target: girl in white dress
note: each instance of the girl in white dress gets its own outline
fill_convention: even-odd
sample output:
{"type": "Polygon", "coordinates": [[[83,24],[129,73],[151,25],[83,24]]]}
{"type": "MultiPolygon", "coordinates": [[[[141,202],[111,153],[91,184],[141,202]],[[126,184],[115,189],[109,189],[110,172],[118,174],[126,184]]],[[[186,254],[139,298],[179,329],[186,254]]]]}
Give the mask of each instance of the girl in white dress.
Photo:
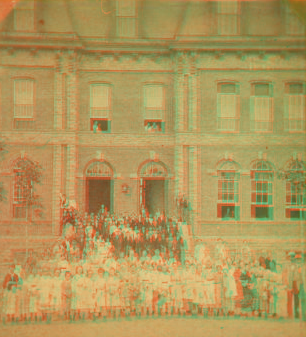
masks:
{"type": "Polygon", "coordinates": [[[96,301],[96,292],[95,281],[93,275],[93,271],[92,269],[88,269],[87,273],[87,277],[84,278],[84,283],[83,287],[84,287],[83,293],[84,309],[87,313],[88,318],[93,318],[91,319],[95,320],[95,314],[94,316],[95,311],[96,301]]]}
{"type": "Polygon", "coordinates": [[[72,303],[71,307],[74,313],[73,317],[75,318],[73,319],[80,319],[84,311],[83,298],[83,286],[84,282],[83,269],[80,265],[76,269],[76,275],[73,277],[72,282],[72,303]]]}
{"type": "Polygon", "coordinates": [[[98,277],[96,280],[95,285],[97,300],[96,312],[100,318],[102,315],[103,317],[106,316],[106,281],[104,277],[104,270],[101,268],[99,268],[98,271],[98,277]]]}
{"type": "Polygon", "coordinates": [[[58,316],[63,315],[62,306],[62,289],[61,284],[62,286],[62,281],[59,269],[55,269],[54,274],[54,276],[51,281],[51,305],[52,311],[54,316],[58,316]]]}
{"type": "Polygon", "coordinates": [[[108,282],[108,290],[110,298],[110,304],[111,316],[112,318],[114,314],[116,318],[119,318],[121,308],[120,293],[120,282],[119,278],[115,275],[115,270],[112,266],[110,269],[110,276],[108,282]]]}

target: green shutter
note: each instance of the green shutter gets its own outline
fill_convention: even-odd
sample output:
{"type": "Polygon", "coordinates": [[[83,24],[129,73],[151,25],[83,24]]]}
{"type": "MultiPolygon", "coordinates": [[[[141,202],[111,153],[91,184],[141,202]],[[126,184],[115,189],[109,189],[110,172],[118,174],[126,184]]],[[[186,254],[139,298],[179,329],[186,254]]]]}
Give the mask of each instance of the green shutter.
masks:
{"type": "Polygon", "coordinates": [[[236,181],[234,183],[234,194],[235,192],[234,197],[235,204],[236,203],[240,202],[239,201],[239,183],[240,182],[236,181]]]}
{"type": "Polygon", "coordinates": [[[256,97],[252,96],[250,98],[250,130],[253,131],[254,131],[255,127],[255,98],[256,97]]]}
{"type": "Polygon", "coordinates": [[[238,221],[240,220],[240,208],[241,207],[237,206],[235,208],[235,220],[238,221]]]}
{"type": "Polygon", "coordinates": [[[273,220],[273,215],[274,217],[273,212],[273,207],[269,207],[268,216],[269,216],[269,220],[273,220]]]}
{"type": "Polygon", "coordinates": [[[217,129],[221,129],[221,120],[220,122],[221,114],[221,103],[222,97],[221,99],[222,95],[221,94],[217,94],[217,129]]]}
{"type": "Polygon", "coordinates": [[[289,96],[287,95],[285,95],[284,100],[284,129],[285,131],[289,131],[289,96]]]}

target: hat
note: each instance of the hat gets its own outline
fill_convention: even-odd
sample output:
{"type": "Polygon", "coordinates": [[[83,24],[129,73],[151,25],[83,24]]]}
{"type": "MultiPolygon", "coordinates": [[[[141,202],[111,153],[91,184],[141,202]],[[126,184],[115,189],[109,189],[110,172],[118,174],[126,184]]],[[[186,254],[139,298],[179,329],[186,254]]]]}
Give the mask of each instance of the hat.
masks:
{"type": "Polygon", "coordinates": [[[295,252],[292,251],[287,254],[290,256],[295,257],[295,252]]]}

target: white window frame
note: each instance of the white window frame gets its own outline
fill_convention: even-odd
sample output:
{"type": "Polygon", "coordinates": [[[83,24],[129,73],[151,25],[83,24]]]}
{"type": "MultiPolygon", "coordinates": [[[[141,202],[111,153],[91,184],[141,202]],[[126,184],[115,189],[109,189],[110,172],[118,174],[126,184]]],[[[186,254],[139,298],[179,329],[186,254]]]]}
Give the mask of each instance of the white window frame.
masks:
{"type": "Polygon", "coordinates": [[[239,84],[231,82],[218,82],[217,103],[217,107],[218,129],[219,131],[230,132],[235,132],[239,131],[240,111],[240,103],[239,84]],[[230,97],[234,100],[234,104],[233,104],[235,112],[235,116],[226,116],[224,113],[224,106],[223,101],[230,97]],[[227,93],[219,92],[219,87],[221,88],[222,85],[226,85],[228,84],[235,85],[235,93],[227,93]]]}
{"type": "Polygon", "coordinates": [[[218,22],[218,34],[224,36],[236,36],[240,34],[240,2],[236,0],[232,1],[228,1],[222,0],[224,1],[218,1],[217,6],[217,10],[218,16],[217,14],[218,22]],[[227,2],[236,3],[236,9],[233,11],[224,11],[223,5],[227,2]],[[224,27],[224,24],[227,24],[229,20],[234,20],[235,24],[235,28],[233,32],[229,32],[228,26],[224,27]]]}
{"type": "Polygon", "coordinates": [[[137,1],[135,0],[117,0],[116,5],[116,25],[117,37],[120,38],[128,38],[126,39],[132,38],[130,39],[136,38],[137,34],[137,1]],[[130,7],[126,6],[129,8],[126,12],[120,10],[125,7],[122,7],[119,5],[123,3],[127,3],[131,5],[130,7]]]}
{"type": "MultiPolygon", "coordinates": [[[[33,0],[23,0],[19,1],[14,9],[14,27],[15,31],[20,32],[31,32],[35,31],[35,1],[33,0]],[[18,18],[18,14],[19,15],[22,14],[24,19],[25,16],[27,20],[31,19],[31,22],[29,26],[26,25],[22,27],[18,26],[20,25],[20,18],[18,18]]],[[[29,24],[29,21],[26,23],[29,24]]]]}
{"type": "Polygon", "coordinates": [[[94,83],[90,84],[90,118],[102,118],[110,120],[111,119],[112,103],[112,87],[110,84],[106,83],[94,83]],[[104,87],[108,89],[108,105],[103,106],[99,107],[93,106],[93,88],[95,88],[96,87],[104,87]],[[93,109],[101,111],[99,112],[101,113],[93,113],[93,109]]]}
{"type": "Polygon", "coordinates": [[[35,81],[32,79],[20,78],[22,79],[14,79],[14,119],[27,120],[32,119],[30,120],[34,119],[35,101],[35,81]],[[17,95],[21,95],[17,92],[17,86],[22,83],[31,84],[32,88],[32,97],[21,98],[21,97],[17,95]],[[21,113],[18,112],[18,107],[28,110],[25,114],[21,113]]]}
{"type": "Polygon", "coordinates": [[[305,132],[306,128],[306,114],[305,103],[306,105],[305,96],[305,83],[293,82],[295,83],[286,83],[286,93],[284,99],[285,124],[285,129],[290,132],[294,133],[295,132],[305,132]],[[295,84],[302,85],[302,93],[295,94],[290,92],[290,86],[295,84]],[[294,111],[295,116],[293,116],[293,110],[294,110],[293,106],[295,106],[294,102],[300,100],[299,108],[295,108],[300,111],[294,111]],[[300,118],[291,118],[293,117],[298,117],[300,118]]]}
{"type": "MultiPolygon", "coordinates": [[[[273,131],[274,111],[274,102],[272,92],[272,84],[264,82],[258,82],[256,83],[252,83],[252,90],[253,92],[250,99],[251,121],[253,124],[251,128],[255,132],[264,132],[268,133],[273,131]],[[263,84],[268,85],[269,87],[269,95],[255,95],[255,86],[263,84]],[[268,119],[262,118],[263,119],[258,118],[260,111],[257,111],[258,106],[264,104],[268,105],[268,111],[269,117],[268,119]],[[266,126],[263,128],[265,122],[266,126]]],[[[263,113],[261,110],[261,116],[263,113]]]]}

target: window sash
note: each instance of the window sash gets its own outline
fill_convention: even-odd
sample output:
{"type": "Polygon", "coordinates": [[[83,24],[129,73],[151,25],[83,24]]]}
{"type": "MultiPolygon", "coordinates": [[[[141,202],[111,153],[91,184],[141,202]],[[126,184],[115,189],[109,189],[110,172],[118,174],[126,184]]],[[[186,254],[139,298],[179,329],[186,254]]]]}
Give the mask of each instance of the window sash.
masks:
{"type": "Polygon", "coordinates": [[[236,119],[237,117],[237,108],[239,96],[231,94],[218,94],[219,101],[220,107],[220,117],[223,118],[236,119]]]}
{"type": "Polygon", "coordinates": [[[34,81],[32,80],[15,80],[14,85],[14,117],[17,118],[33,118],[34,108],[34,81]]]}
{"type": "Polygon", "coordinates": [[[144,105],[146,109],[161,110],[165,109],[164,108],[164,90],[163,86],[155,85],[149,85],[144,87],[144,105]]]}
{"type": "Polygon", "coordinates": [[[218,30],[220,35],[237,35],[239,32],[239,22],[240,16],[235,14],[219,14],[218,19],[218,30]]]}
{"type": "Polygon", "coordinates": [[[303,207],[306,203],[306,191],[303,185],[301,184],[296,184],[292,182],[288,181],[286,183],[286,204],[290,206],[296,206],[303,207]]]}
{"type": "Polygon", "coordinates": [[[136,36],[136,18],[124,17],[118,17],[117,20],[117,33],[118,37],[123,38],[135,38],[136,36]]]}
{"type": "Polygon", "coordinates": [[[293,13],[288,9],[286,17],[286,34],[291,35],[303,35],[305,32],[305,28],[303,24],[298,17],[298,16],[293,13]]]}
{"type": "Polygon", "coordinates": [[[229,204],[227,203],[238,203],[239,201],[239,183],[238,176],[236,173],[232,172],[220,172],[218,184],[218,202],[229,204]]]}
{"type": "Polygon", "coordinates": [[[111,90],[110,86],[106,85],[92,85],[91,88],[90,108],[90,112],[91,118],[109,118],[111,109],[111,90]]]}
{"type": "Polygon", "coordinates": [[[258,131],[271,131],[272,127],[273,115],[273,102],[271,97],[264,97],[254,96],[253,99],[254,118],[255,124],[255,130],[258,131]]]}
{"type": "Polygon", "coordinates": [[[256,178],[251,181],[251,200],[252,204],[259,205],[269,205],[269,206],[273,205],[273,182],[271,179],[271,173],[262,173],[261,177],[256,176],[256,172],[254,178],[256,178]]]}
{"type": "Polygon", "coordinates": [[[25,32],[34,30],[34,10],[32,9],[22,9],[16,8],[14,12],[15,30],[25,32]]]}
{"type": "Polygon", "coordinates": [[[126,17],[135,17],[136,15],[136,4],[135,0],[117,0],[117,16],[126,17]]]}

